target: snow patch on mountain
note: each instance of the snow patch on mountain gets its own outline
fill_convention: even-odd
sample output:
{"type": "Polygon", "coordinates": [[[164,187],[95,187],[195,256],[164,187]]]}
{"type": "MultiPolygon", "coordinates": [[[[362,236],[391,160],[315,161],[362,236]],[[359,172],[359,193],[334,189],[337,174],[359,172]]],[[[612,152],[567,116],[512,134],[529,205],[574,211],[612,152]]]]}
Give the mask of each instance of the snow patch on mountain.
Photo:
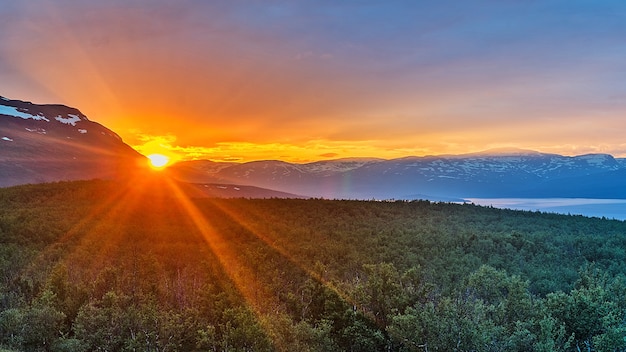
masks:
{"type": "Polygon", "coordinates": [[[69,117],[65,118],[60,115],[54,118],[56,120],[64,124],[75,126],[77,122],[81,121],[81,119],[79,116],[72,114],[68,114],[67,116],[69,117]]]}
{"type": "Polygon", "coordinates": [[[47,131],[45,129],[41,128],[37,128],[33,129],[29,128],[24,128],[29,132],[33,132],[41,134],[47,134],[47,131]]]}
{"type": "Polygon", "coordinates": [[[44,116],[40,115],[33,115],[27,112],[27,109],[19,109],[15,107],[0,105],[0,114],[25,119],[43,120],[47,122],[51,121],[44,116]]]}
{"type": "Polygon", "coordinates": [[[612,156],[605,154],[589,154],[585,155],[582,155],[577,157],[577,158],[586,162],[591,166],[601,167],[606,166],[614,161],[614,159],[612,156]]]}
{"type": "Polygon", "coordinates": [[[385,159],[371,158],[345,158],[341,159],[337,159],[333,160],[312,162],[313,163],[300,164],[301,171],[317,174],[322,174],[341,173],[355,170],[366,165],[376,163],[384,160],[385,159]]]}
{"type": "Polygon", "coordinates": [[[2,140],[6,141],[13,142],[13,139],[12,139],[8,137],[4,136],[3,138],[2,136],[2,140]]]}

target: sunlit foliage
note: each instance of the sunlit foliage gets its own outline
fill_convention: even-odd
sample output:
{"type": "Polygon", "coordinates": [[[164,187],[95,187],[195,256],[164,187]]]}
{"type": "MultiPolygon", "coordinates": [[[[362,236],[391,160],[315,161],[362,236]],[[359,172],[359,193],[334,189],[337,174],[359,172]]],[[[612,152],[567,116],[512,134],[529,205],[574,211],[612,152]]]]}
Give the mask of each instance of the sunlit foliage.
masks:
{"type": "Polygon", "coordinates": [[[96,181],[32,185],[0,189],[0,349],[36,351],[528,351],[626,351],[626,223],[612,220],[493,209],[464,204],[286,199],[186,199],[184,187],[155,179],[142,184],[96,181]]]}

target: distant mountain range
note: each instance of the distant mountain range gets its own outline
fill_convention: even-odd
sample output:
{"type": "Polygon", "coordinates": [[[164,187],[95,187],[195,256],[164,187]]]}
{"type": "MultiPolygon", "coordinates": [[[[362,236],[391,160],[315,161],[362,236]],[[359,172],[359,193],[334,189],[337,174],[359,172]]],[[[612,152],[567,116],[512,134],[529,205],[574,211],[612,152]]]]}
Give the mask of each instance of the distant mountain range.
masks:
{"type": "Polygon", "coordinates": [[[572,157],[526,150],[492,150],[481,153],[402,158],[390,160],[374,159],[341,159],[302,164],[297,164],[280,161],[258,161],[240,164],[205,161],[186,161],[173,166],[170,171],[174,177],[190,182],[214,182],[244,184],[314,197],[349,199],[410,199],[455,200],[460,198],[545,197],[626,198],[626,159],[617,159],[607,154],[591,154],[572,157]]]}
{"type": "MultiPolygon", "coordinates": [[[[411,157],[388,160],[376,158],[350,158],[299,164],[273,160],[240,163],[216,162],[205,160],[181,162],[167,169],[166,173],[182,182],[189,183],[194,195],[224,197],[321,197],[334,199],[407,199],[456,200],[464,198],[542,197],[591,198],[626,198],[626,159],[619,159],[607,154],[591,154],[572,157],[518,149],[501,149],[472,154],[411,157]]],[[[90,120],[77,109],[61,105],[41,105],[0,97],[0,187],[29,183],[100,178],[104,179],[122,177],[146,166],[145,158],[123,142],[116,133],[97,123],[90,120]]]]}

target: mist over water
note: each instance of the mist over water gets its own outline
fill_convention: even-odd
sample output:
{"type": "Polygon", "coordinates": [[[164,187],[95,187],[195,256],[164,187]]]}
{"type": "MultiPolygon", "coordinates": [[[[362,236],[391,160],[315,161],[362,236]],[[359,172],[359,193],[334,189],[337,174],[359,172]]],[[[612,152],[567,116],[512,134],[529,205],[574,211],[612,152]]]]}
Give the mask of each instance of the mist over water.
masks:
{"type": "Polygon", "coordinates": [[[581,215],[591,217],[605,217],[609,219],[626,220],[626,199],[599,199],[577,198],[467,198],[466,200],[475,204],[485,206],[492,206],[498,208],[520,210],[537,211],[564,214],[581,215]]]}

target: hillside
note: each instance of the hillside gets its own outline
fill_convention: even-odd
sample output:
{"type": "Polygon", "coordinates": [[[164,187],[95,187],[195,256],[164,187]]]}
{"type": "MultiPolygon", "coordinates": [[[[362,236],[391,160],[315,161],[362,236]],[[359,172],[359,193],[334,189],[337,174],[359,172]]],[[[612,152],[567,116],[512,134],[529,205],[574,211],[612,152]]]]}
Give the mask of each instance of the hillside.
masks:
{"type": "Polygon", "coordinates": [[[257,161],[239,164],[204,161],[190,161],[175,165],[170,171],[173,176],[182,181],[230,183],[268,188],[307,196],[334,199],[428,199],[443,200],[463,198],[537,198],[541,197],[568,198],[626,198],[626,178],[622,177],[626,169],[626,161],[606,154],[593,154],[574,156],[565,156],[518,149],[512,150],[492,150],[480,153],[401,158],[389,160],[365,158],[361,159],[339,159],[300,164],[277,161],[257,161]]]}
{"type": "MultiPolygon", "coordinates": [[[[331,199],[412,199],[453,200],[469,198],[598,198],[626,199],[626,161],[607,154],[594,154],[567,156],[517,149],[497,149],[479,153],[400,158],[388,160],[376,158],[348,158],[299,164],[276,160],[263,160],[244,163],[216,162],[205,160],[184,161],[169,168],[166,173],[179,181],[195,184],[210,185],[202,192],[210,195],[230,197],[245,193],[253,197],[319,197],[331,199]]],[[[146,159],[130,147],[114,132],[91,120],[76,108],[55,104],[39,104],[0,97],[0,187],[22,184],[72,180],[128,178],[145,168],[146,159]]]]}
{"type": "Polygon", "coordinates": [[[183,351],[227,350],[232,351],[425,351],[496,351],[575,351],[590,346],[594,351],[624,351],[626,299],[626,223],[617,221],[422,201],[407,202],[335,201],[316,199],[246,199],[188,198],[182,186],[157,176],[134,181],[88,181],[19,186],[0,190],[0,347],[31,351],[158,350],[183,351]]]}
{"type": "Polygon", "coordinates": [[[53,104],[39,104],[0,97],[0,187],[31,183],[102,178],[107,179],[124,177],[147,164],[145,158],[125,143],[116,133],[96,122],[90,120],[79,110],[68,106],[53,104]]]}

